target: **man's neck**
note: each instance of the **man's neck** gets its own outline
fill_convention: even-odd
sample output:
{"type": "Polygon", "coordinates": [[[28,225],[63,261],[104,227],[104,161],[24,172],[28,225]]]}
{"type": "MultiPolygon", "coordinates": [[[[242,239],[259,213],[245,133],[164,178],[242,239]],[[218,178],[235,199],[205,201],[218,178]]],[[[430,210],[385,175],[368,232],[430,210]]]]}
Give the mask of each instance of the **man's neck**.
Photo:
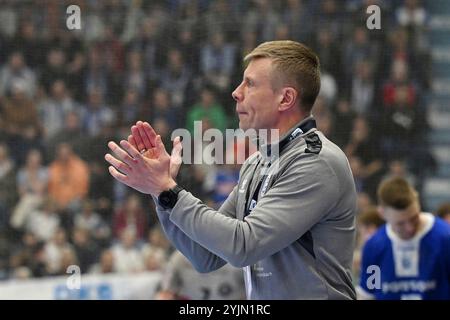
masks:
{"type": "Polygon", "coordinates": [[[276,127],[278,130],[278,134],[279,135],[272,137],[269,130],[267,143],[271,144],[276,142],[284,136],[296,125],[303,120],[307,118],[311,114],[299,113],[301,112],[297,112],[295,113],[287,116],[279,122],[278,126],[276,127]]]}

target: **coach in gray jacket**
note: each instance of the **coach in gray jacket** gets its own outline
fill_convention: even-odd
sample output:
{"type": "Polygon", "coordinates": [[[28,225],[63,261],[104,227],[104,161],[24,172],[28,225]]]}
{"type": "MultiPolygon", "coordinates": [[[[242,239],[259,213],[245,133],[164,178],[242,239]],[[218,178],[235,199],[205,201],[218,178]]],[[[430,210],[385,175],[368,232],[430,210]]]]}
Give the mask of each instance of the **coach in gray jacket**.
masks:
{"type": "Polygon", "coordinates": [[[175,180],[180,164],[181,142],[175,138],[171,157],[165,150],[160,138],[147,123],[138,122],[133,128],[128,141],[122,140],[120,146],[113,142],[107,144],[117,157],[107,154],[104,158],[112,165],[108,168],[114,178],[139,191],[152,195],[156,203],[158,216],[168,238],[191,262],[199,272],[210,272],[228,263],[244,269],[246,290],[248,299],[355,299],[355,291],[352,284],[351,271],[355,231],[356,193],[352,175],[346,155],[317,129],[310,112],[320,89],[319,59],[308,47],[294,41],[274,41],[261,44],[245,57],[246,69],[241,83],[232,94],[235,101],[240,129],[278,129],[280,138],[263,141],[261,148],[242,165],[238,184],[218,211],[211,209],[190,193],[177,185],[175,180]],[[279,156],[274,159],[271,152],[276,147],[279,156]]]}

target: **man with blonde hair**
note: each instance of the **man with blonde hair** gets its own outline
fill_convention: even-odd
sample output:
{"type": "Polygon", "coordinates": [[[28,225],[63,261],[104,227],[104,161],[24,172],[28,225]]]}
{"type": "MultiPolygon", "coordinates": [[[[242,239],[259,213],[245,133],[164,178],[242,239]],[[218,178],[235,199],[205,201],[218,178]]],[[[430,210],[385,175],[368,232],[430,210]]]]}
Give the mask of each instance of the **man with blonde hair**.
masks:
{"type": "Polygon", "coordinates": [[[385,181],[380,185],[378,190],[379,212],[387,223],[376,232],[366,243],[363,249],[361,269],[361,281],[357,291],[359,299],[388,299],[392,300],[407,299],[450,299],[450,227],[446,222],[430,213],[421,212],[417,191],[403,178],[396,177],[385,181]]]}
{"type": "Polygon", "coordinates": [[[165,150],[161,140],[148,123],[138,122],[131,129],[132,134],[118,145],[112,141],[108,145],[117,157],[108,154],[104,157],[111,165],[109,169],[112,176],[123,183],[144,193],[151,194],[157,206],[157,213],[166,234],[179,251],[184,254],[199,272],[208,272],[218,269],[227,263],[244,269],[247,299],[354,299],[356,295],[352,284],[351,269],[355,232],[356,192],[349,164],[343,152],[317,129],[311,111],[320,88],[319,58],[308,47],[293,41],[274,41],[261,44],[245,57],[246,67],[242,81],[231,95],[235,99],[240,129],[277,130],[280,138],[268,136],[266,142],[259,136],[260,150],[248,158],[241,168],[239,182],[218,211],[209,208],[190,193],[177,185],[175,181],[180,164],[181,143],[176,137],[171,157],[165,150]],[[271,156],[277,148],[278,157],[271,156]]]}

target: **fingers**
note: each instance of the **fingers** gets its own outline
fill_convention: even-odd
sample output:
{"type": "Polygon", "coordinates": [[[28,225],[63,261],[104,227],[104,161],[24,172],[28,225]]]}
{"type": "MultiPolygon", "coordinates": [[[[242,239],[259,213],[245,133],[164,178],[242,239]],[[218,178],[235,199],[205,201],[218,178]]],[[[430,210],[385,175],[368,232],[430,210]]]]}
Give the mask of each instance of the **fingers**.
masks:
{"type": "Polygon", "coordinates": [[[142,126],[143,129],[146,135],[153,147],[156,145],[156,133],[149,123],[148,122],[144,122],[142,126]]]}
{"type": "Polygon", "coordinates": [[[116,170],[113,166],[109,166],[109,171],[112,176],[119,181],[127,185],[129,185],[128,182],[128,177],[125,175],[116,170]]]}
{"type": "Polygon", "coordinates": [[[134,161],[132,157],[113,141],[111,141],[108,143],[108,147],[117,155],[118,159],[125,163],[126,164],[131,167],[133,165],[134,161]]]}
{"type": "Polygon", "coordinates": [[[132,135],[136,143],[136,149],[140,151],[146,148],[146,147],[142,139],[139,129],[137,125],[135,125],[131,127],[132,135]]]}
{"type": "Polygon", "coordinates": [[[127,175],[131,172],[131,168],[126,164],[123,162],[116,159],[116,158],[109,154],[106,154],[105,156],[105,160],[111,164],[114,168],[127,175]]]}
{"type": "Polygon", "coordinates": [[[182,149],[182,145],[181,142],[180,137],[176,137],[173,142],[173,148],[171,154],[171,162],[175,163],[173,164],[181,165],[182,161],[181,153],[182,149]]]}
{"type": "Polygon", "coordinates": [[[121,147],[125,149],[131,157],[138,161],[142,161],[143,159],[143,157],[141,153],[133,146],[127,141],[125,140],[121,140],[120,143],[121,147]]]}
{"type": "Polygon", "coordinates": [[[154,131],[151,126],[147,123],[147,125],[144,125],[144,123],[138,120],[137,125],[140,135],[140,136],[146,149],[150,149],[155,146],[155,141],[156,135],[154,131]]]}
{"type": "Polygon", "coordinates": [[[156,138],[156,149],[160,155],[164,154],[168,155],[168,154],[163,143],[160,135],[157,135],[156,138]]]}
{"type": "Polygon", "coordinates": [[[133,136],[134,135],[129,135],[127,140],[129,140],[127,141],[137,149],[139,150],[136,142],[133,136]]]}

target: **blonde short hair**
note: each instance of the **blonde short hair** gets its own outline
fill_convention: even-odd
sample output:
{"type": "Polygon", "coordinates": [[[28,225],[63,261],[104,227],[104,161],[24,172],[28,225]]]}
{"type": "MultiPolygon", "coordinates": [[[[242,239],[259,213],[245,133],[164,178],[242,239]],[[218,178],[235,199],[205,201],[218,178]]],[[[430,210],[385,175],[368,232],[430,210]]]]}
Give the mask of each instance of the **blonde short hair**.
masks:
{"type": "Polygon", "coordinates": [[[305,111],[310,112],[320,90],[320,64],[319,59],[315,53],[308,47],[298,42],[287,40],[264,42],[258,46],[244,58],[244,63],[248,64],[251,60],[261,58],[270,58],[273,64],[272,84],[274,88],[278,88],[280,84],[292,86],[298,91],[300,98],[300,105],[305,111]]]}

